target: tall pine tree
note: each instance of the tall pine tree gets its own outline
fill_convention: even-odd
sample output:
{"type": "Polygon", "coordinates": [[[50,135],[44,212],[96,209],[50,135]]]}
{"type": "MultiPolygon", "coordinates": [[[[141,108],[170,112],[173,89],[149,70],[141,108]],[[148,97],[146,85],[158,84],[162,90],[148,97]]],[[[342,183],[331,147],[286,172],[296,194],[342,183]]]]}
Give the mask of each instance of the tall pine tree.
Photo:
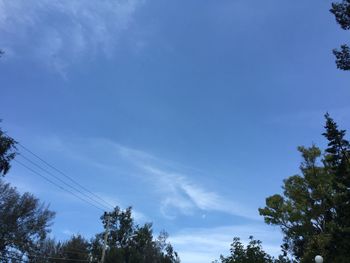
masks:
{"type": "Polygon", "coordinates": [[[349,180],[350,168],[349,162],[350,144],[345,138],[345,130],[340,130],[330,115],[325,114],[326,122],[324,135],[328,141],[328,146],[323,155],[320,149],[314,146],[308,148],[302,147],[298,148],[302,155],[303,161],[300,167],[301,175],[295,175],[285,179],[283,187],[283,195],[277,194],[266,198],[266,207],[259,209],[260,214],[264,217],[266,223],[280,226],[284,236],[284,242],[283,247],[292,254],[297,262],[311,262],[316,254],[322,254],[327,262],[345,263],[349,261],[350,255],[350,203],[350,184],[349,180]]]}
{"type": "Polygon", "coordinates": [[[334,176],[333,184],[334,194],[332,201],[333,201],[335,228],[332,235],[332,241],[333,245],[331,248],[333,253],[347,255],[348,260],[350,257],[350,145],[349,141],[345,139],[345,130],[340,130],[334,120],[326,113],[326,123],[325,127],[326,131],[322,134],[328,139],[328,148],[324,151],[326,152],[324,162],[325,168],[328,173],[334,176]]]}

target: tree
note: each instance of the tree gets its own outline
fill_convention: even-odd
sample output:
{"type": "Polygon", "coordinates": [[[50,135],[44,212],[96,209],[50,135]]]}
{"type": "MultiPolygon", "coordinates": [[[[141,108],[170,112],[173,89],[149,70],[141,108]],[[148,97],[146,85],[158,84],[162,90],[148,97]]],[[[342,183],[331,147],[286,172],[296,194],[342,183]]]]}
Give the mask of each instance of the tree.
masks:
{"type": "Polygon", "coordinates": [[[226,257],[221,256],[221,259],[220,257],[222,263],[246,263],[250,262],[261,263],[272,263],[272,258],[264,251],[263,250],[261,245],[261,241],[256,240],[255,241],[252,236],[249,237],[250,241],[246,248],[244,248],[244,245],[240,242],[240,238],[236,237],[233,239],[233,243],[231,245],[231,250],[230,248],[231,255],[225,258],[226,257]]]}
{"type": "MultiPolygon", "coordinates": [[[[31,254],[38,250],[38,244],[45,239],[49,229],[50,222],[54,216],[54,212],[50,211],[45,205],[40,203],[39,200],[29,193],[20,194],[16,189],[0,179],[0,257],[3,262],[8,262],[31,254]]],[[[15,157],[17,153],[16,145],[17,143],[14,139],[6,135],[0,128],[0,175],[3,176],[8,173],[10,167],[10,163],[15,157]]]]}
{"type": "Polygon", "coordinates": [[[1,127],[0,130],[0,176],[2,176],[6,175],[10,168],[10,163],[15,157],[17,153],[16,145],[17,143],[14,139],[6,135],[6,133],[2,131],[1,127]]]}
{"type": "Polygon", "coordinates": [[[19,194],[17,190],[1,180],[0,181],[0,258],[2,258],[3,262],[8,262],[8,258],[11,257],[21,258],[34,253],[39,249],[38,244],[45,239],[49,231],[50,222],[54,216],[54,212],[50,211],[47,206],[39,202],[39,200],[29,193],[19,194]]]}
{"type": "Polygon", "coordinates": [[[304,158],[300,167],[301,175],[295,175],[284,180],[283,195],[277,194],[266,198],[266,207],[259,209],[259,213],[264,217],[266,223],[280,226],[284,236],[284,242],[283,247],[294,256],[297,262],[311,262],[316,254],[322,254],[327,262],[347,262],[350,256],[349,227],[349,169],[349,143],[344,139],[345,131],[339,130],[335,122],[326,113],[326,131],[323,135],[328,139],[328,146],[323,157],[320,149],[314,145],[308,148],[302,147],[297,148],[304,158]]]}
{"type": "Polygon", "coordinates": [[[59,253],[60,243],[57,244],[55,240],[50,238],[46,238],[48,239],[40,240],[37,244],[37,249],[29,254],[28,255],[28,261],[31,263],[48,263],[52,262],[50,258],[54,258],[58,257],[59,253]]]}
{"type": "MultiPolygon", "coordinates": [[[[350,0],[342,0],[342,2],[336,3],[332,3],[332,7],[329,11],[334,14],[335,17],[337,22],[340,26],[341,28],[345,30],[349,30],[350,28],[350,0]]],[[[336,64],[339,69],[344,70],[350,70],[350,50],[348,46],[344,44],[343,43],[340,50],[334,49],[333,52],[336,58],[336,64]]]]}
{"type": "Polygon", "coordinates": [[[38,246],[39,248],[35,253],[28,255],[29,263],[50,263],[54,262],[73,263],[80,263],[84,261],[88,262],[91,257],[90,243],[86,239],[80,235],[73,235],[70,239],[64,242],[57,242],[53,239],[49,238],[41,241],[38,246]]]}
{"type": "Polygon", "coordinates": [[[341,46],[341,50],[334,49],[333,52],[336,58],[336,64],[339,69],[346,70],[350,70],[350,50],[348,46],[344,44],[342,45],[341,46]]]}
{"type": "MultiPolygon", "coordinates": [[[[170,244],[166,242],[167,236],[164,232],[159,236],[158,240],[154,240],[152,228],[152,224],[147,223],[142,226],[136,225],[133,220],[131,206],[125,210],[121,210],[118,206],[112,212],[104,214],[101,219],[106,230],[108,225],[109,232],[107,244],[108,244],[105,261],[107,263],[119,262],[132,263],[176,263],[180,262],[179,257],[170,244]]],[[[91,241],[93,260],[99,260],[102,252],[104,233],[100,233],[91,241]]]]}
{"type": "Polygon", "coordinates": [[[326,113],[326,124],[325,126],[326,132],[322,134],[328,139],[328,147],[325,151],[326,153],[324,163],[327,173],[331,174],[334,178],[332,182],[333,194],[331,202],[334,216],[333,215],[334,224],[333,222],[332,243],[334,245],[329,248],[332,256],[337,258],[337,262],[347,262],[350,257],[350,176],[350,143],[345,138],[346,130],[339,130],[337,125],[331,117],[326,113]]]}
{"type": "Polygon", "coordinates": [[[90,244],[85,238],[80,235],[73,235],[70,240],[69,240],[65,242],[61,245],[60,246],[58,250],[58,257],[68,259],[67,261],[63,261],[63,262],[78,263],[83,261],[84,260],[89,260],[90,258],[90,244]]]}
{"type": "MultiPolygon", "coordinates": [[[[253,263],[251,262],[258,263],[291,263],[286,257],[281,256],[277,259],[275,259],[265,252],[262,247],[262,243],[260,240],[256,240],[250,235],[248,246],[247,244],[246,249],[242,243],[241,244],[240,238],[236,237],[233,239],[233,243],[231,245],[231,250],[230,248],[231,255],[225,257],[221,255],[220,258],[221,263],[253,263]]],[[[213,261],[216,263],[219,261],[213,261]]]]}

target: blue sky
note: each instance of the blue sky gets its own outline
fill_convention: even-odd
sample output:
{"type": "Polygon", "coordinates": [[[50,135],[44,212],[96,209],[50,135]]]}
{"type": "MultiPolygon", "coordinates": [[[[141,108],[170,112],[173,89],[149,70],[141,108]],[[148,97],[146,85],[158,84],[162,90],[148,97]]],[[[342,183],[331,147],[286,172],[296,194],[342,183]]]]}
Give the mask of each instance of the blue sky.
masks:
{"type": "MultiPolygon", "coordinates": [[[[265,248],[274,255],[278,253],[281,237],[277,228],[266,226],[256,210],[264,204],[265,197],[280,192],[283,178],[298,173],[300,157],[296,150],[297,145],[324,144],[322,136],[323,114],[328,110],[343,128],[349,128],[349,74],[336,69],[331,50],[349,39],[347,33],[339,29],[329,11],[331,1],[224,0],[218,1],[106,0],[102,1],[54,0],[12,1],[0,0],[0,47],[7,53],[0,60],[0,74],[1,92],[0,116],[3,120],[2,127],[23,144],[109,202],[122,207],[133,205],[137,222],[153,221],[156,233],[163,229],[170,233],[170,239],[184,262],[210,262],[222,253],[227,255],[233,236],[239,236],[245,241],[250,234],[262,240],[265,248]]],[[[101,212],[48,184],[39,177],[15,164],[6,180],[17,186],[20,191],[30,191],[47,203],[57,212],[52,234],[58,239],[68,238],[72,233],[80,233],[89,237],[101,230],[99,219],[101,212]]]]}

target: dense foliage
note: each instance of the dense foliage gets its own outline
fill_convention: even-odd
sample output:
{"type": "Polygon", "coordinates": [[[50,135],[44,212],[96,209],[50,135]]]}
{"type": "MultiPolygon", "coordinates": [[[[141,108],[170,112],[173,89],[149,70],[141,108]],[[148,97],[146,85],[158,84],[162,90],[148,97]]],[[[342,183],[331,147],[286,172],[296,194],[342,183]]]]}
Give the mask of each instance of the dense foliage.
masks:
{"type": "Polygon", "coordinates": [[[298,148],[302,155],[303,161],[300,167],[302,175],[295,175],[285,179],[283,187],[283,195],[277,194],[266,198],[266,207],[258,210],[264,218],[266,223],[279,226],[284,234],[284,248],[294,256],[297,262],[311,262],[316,254],[322,254],[327,262],[347,262],[350,257],[350,226],[349,215],[350,179],[349,175],[350,167],[349,159],[350,149],[349,142],[344,139],[345,131],[339,129],[331,117],[327,113],[325,131],[324,135],[328,141],[328,146],[323,156],[320,149],[315,146],[298,148]]]}
{"type": "Polygon", "coordinates": [[[34,253],[30,254],[28,258],[30,263],[45,263],[64,262],[68,262],[72,263],[77,262],[89,262],[92,258],[90,247],[90,243],[83,237],[80,235],[74,235],[68,240],[62,243],[60,242],[56,242],[52,239],[47,239],[39,243],[39,249],[34,253]]]}
{"type": "MultiPolygon", "coordinates": [[[[6,135],[4,131],[0,128],[0,176],[2,175],[3,176],[9,171],[10,167],[10,162],[15,158],[16,152],[16,141],[12,138],[6,135]]],[[[0,54],[1,56],[1,51],[0,54]]]]}
{"type": "MultiPolygon", "coordinates": [[[[335,3],[332,4],[331,13],[333,13],[335,17],[337,22],[340,26],[341,28],[345,30],[349,30],[350,28],[350,0],[342,0],[341,2],[335,3]]],[[[338,68],[344,70],[350,70],[350,50],[348,46],[344,44],[343,43],[340,50],[334,49],[333,52],[336,57],[336,63],[338,68]]]]}
{"type": "MultiPolygon", "coordinates": [[[[109,233],[107,241],[108,247],[105,260],[106,263],[120,262],[133,263],[146,263],[150,262],[159,263],[175,263],[180,262],[179,258],[170,243],[166,243],[167,236],[166,232],[162,232],[157,239],[154,239],[152,229],[152,224],[147,223],[142,226],[135,225],[132,215],[130,207],[125,210],[121,210],[118,206],[112,212],[104,214],[101,219],[105,228],[109,230],[109,233]]],[[[92,243],[92,250],[95,260],[99,259],[102,250],[104,233],[96,235],[96,236],[92,243]]]]}
{"type": "MultiPolygon", "coordinates": [[[[132,211],[130,207],[125,210],[116,207],[113,212],[104,214],[101,218],[106,230],[108,225],[108,234],[105,259],[104,263],[112,263],[116,262],[127,263],[179,263],[180,259],[167,239],[168,236],[164,231],[155,239],[152,232],[152,227],[149,223],[142,226],[135,225],[132,215],[132,211]]],[[[38,249],[27,255],[30,263],[49,263],[68,262],[72,263],[87,262],[100,262],[104,243],[105,232],[96,235],[90,242],[80,235],[73,236],[67,241],[62,243],[49,239],[38,242],[38,249]]]]}
{"type": "Polygon", "coordinates": [[[21,194],[14,188],[0,180],[0,254],[1,262],[11,262],[9,257],[21,258],[35,252],[38,248],[38,244],[45,239],[48,232],[50,223],[54,216],[54,212],[51,211],[41,203],[32,195],[28,193],[21,194]]]}
{"type": "MultiPolygon", "coordinates": [[[[251,262],[258,263],[291,263],[285,256],[281,256],[277,259],[275,259],[264,251],[262,247],[262,242],[259,240],[255,240],[251,235],[249,238],[250,241],[245,248],[239,237],[235,237],[232,242],[230,251],[231,253],[228,257],[220,256],[220,262],[223,263],[253,263],[251,262]]],[[[218,263],[218,261],[214,261],[213,263],[218,263]]]]}

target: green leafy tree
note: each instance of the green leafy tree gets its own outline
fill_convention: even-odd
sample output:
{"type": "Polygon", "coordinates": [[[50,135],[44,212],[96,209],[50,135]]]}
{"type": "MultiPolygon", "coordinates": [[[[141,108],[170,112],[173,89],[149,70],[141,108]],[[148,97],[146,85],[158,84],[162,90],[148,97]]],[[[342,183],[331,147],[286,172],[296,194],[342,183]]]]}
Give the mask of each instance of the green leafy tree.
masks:
{"type": "Polygon", "coordinates": [[[255,241],[251,235],[250,238],[249,236],[250,241],[246,248],[244,246],[240,241],[241,240],[237,237],[234,238],[230,249],[231,255],[225,258],[226,257],[221,256],[221,259],[220,257],[222,263],[247,263],[251,262],[260,263],[271,263],[273,262],[271,256],[270,256],[263,250],[261,245],[261,241],[256,240],[255,241]]]}
{"type": "Polygon", "coordinates": [[[298,148],[303,158],[300,168],[302,175],[295,175],[284,180],[283,195],[277,194],[266,198],[266,207],[258,209],[260,213],[264,218],[266,223],[280,226],[284,236],[284,246],[285,251],[291,252],[297,262],[311,262],[316,254],[322,254],[327,262],[347,262],[350,256],[349,227],[349,164],[348,160],[349,152],[349,143],[344,139],[345,131],[340,130],[327,113],[326,117],[325,136],[329,143],[324,155],[318,147],[312,146],[308,148],[302,147],[298,148]]]}
{"type": "MultiPolygon", "coordinates": [[[[153,238],[152,224],[148,223],[141,226],[135,224],[132,217],[132,211],[131,206],[125,210],[122,210],[118,207],[116,207],[113,212],[104,214],[101,218],[105,229],[109,228],[109,232],[107,244],[108,244],[105,261],[107,263],[119,262],[126,263],[175,263],[180,262],[179,257],[170,244],[166,242],[167,236],[164,232],[156,239],[153,238]]],[[[93,259],[98,260],[100,259],[102,252],[104,233],[100,233],[91,241],[93,259]]]]}
{"type": "Polygon", "coordinates": [[[39,248],[35,253],[28,255],[29,263],[57,263],[61,262],[72,263],[88,262],[91,258],[91,246],[89,242],[85,238],[80,235],[73,235],[70,239],[64,242],[57,242],[53,239],[46,239],[40,242],[38,246],[39,248]]]}
{"type": "MultiPolygon", "coordinates": [[[[349,30],[350,28],[350,0],[342,0],[341,2],[333,3],[330,12],[333,13],[335,17],[337,22],[340,26],[341,28],[345,30],[349,30]]],[[[336,64],[339,69],[346,70],[350,70],[350,50],[348,46],[344,44],[342,44],[340,50],[334,49],[333,52],[336,58],[336,64]]]]}
{"type": "Polygon", "coordinates": [[[11,257],[21,258],[34,253],[39,249],[38,244],[45,239],[49,230],[50,223],[54,216],[54,212],[50,211],[45,205],[39,202],[39,200],[29,193],[25,193],[22,195],[14,188],[0,180],[0,258],[2,258],[3,262],[7,262],[8,258],[11,257]]]}
{"type": "MultiPolygon", "coordinates": [[[[275,259],[263,250],[262,246],[262,242],[260,240],[256,240],[250,235],[248,244],[246,247],[241,243],[240,238],[236,237],[233,239],[233,243],[231,244],[230,255],[226,257],[220,255],[220,262],[223,263],[253,263],[251,262],[258,263],[291,263],[287,258],[283,256],[279,256],[279,258],[275,259]]],[[[218,263],[218,261],[214,261],[213,263],[218,263]]]]}
{"type": "MultiPolygon", "coordinates": [[[[20,259],[30,255],[39,249],[38,244],[44,240],[49,230],[50,223],[54,216],[54,212],[50,211],[45,205],[39,202],[39,200],[29,193],[20,194],[14,187],[0,179],[0,254],[1,262],[10,262],[21,261],[20,259]]],[[[17,143],[14,139],[8,136],[0,129],[0,175],[3,176],[9,172],[11,166],[10,163],[15,157],[17,153],[16,145],[17,143]]]]}
{"type": "MultiPolygon", "coordinates": [[[[75,263],[79,263],[83,261],[87,261],[90,260],[91,256],[90,249],[90,244],[85,238],[80,235],[73,235],[70,239],[62,243],[58,243],[56,247],[56,253],[51,256],[51,258],[56,258],[60,258],[58,262],[75,263]]],[[[51,260],[50,262],[55,262],[55,259],[51,260]]]]}
{"type": "Polygon", "coordinates": [[[60,252],[59,252],[61,245],[60,243],[56,243],[55,239],[47,238],[48,239],[40,240],[37,244],[37,249],[29,254],[28,255],[28,261],[31,263],[50,263],[55,261],[51,258],[57,258],[60,256],[60,252]]]}
{"type": "Polygon", "coordinates": [[[6,134],[0,127],[0,176],[2,176],[6,175],[10,168],[11,167],[10,162],[15,158],[17,151],[16,146],[17,142],[12,138],[6,135],[6,134]]]}

